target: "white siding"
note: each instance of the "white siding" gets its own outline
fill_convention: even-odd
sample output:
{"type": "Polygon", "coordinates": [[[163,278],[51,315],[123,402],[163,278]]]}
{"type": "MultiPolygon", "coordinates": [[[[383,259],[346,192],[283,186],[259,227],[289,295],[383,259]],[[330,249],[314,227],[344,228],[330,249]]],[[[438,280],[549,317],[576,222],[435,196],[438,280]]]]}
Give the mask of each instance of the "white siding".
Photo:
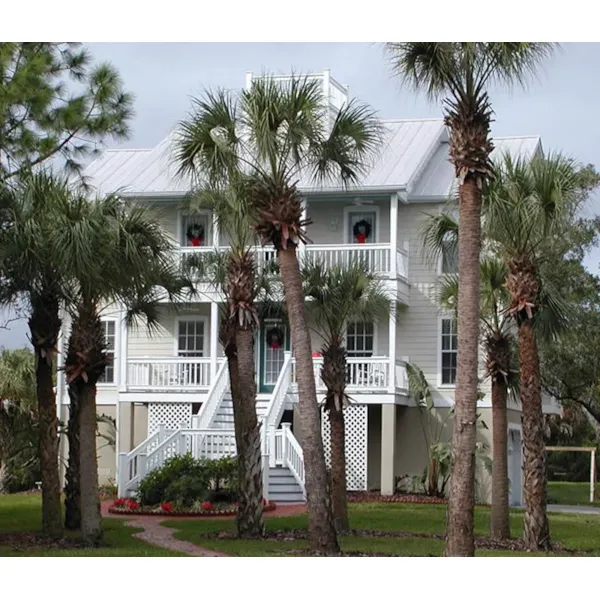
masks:
{"type": "Polygon", "coordinates": [[[210,337],[212,333],[210,329],[210,303],[191,303],[179,306],[176,310],[172,305],[165,305],[161,311],[160,324],[156,330],[149,330],[143,321],[140,320],[128,330],[128,358],[143,357],[152,357],[161,358],[176,356],[176,317],[180,318],[200,316],[207,318],[207,323],[205,333],[207,340],[205,347],[210,349],[210,337]]]}

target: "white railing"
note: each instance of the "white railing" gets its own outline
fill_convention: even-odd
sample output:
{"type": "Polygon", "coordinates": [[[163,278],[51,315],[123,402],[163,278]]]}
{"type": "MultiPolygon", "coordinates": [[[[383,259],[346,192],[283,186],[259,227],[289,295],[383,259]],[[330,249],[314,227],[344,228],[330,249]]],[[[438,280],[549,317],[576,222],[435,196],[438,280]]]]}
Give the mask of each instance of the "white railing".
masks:
{"type": "Polygon", "coordinates": [[[198,414],[194,419],[194,428],[201,429],[207,429],[211,426],[215,416],[229,386],[229,378],[227,360],[222,361],[212,384],[198,414]]]}
{"type": "Polygon", "coordinates": [[[119,478],[118,495],[123,496],[135,489],[139,483],[149,472],[162,466],[169,458],[190,453],[197,459],[204,458],[217,459],[236,455],[235,431],[231,430],[190,429],[182,427],[178,430],[166,432],[161,425],[161,431],[148,438],[144,443],[128,454],[121,454],[119,460],[119,478]],[[149,451],[146,451],[148,444],[165,437],[149,451]]]}
{"type": "Polygon", "coordinates": [[[134,489],[141,478],[147,471],[147,457],[169,437],[175,432],[166,429],[164,425],[160,425],[158,430],[139,445],[128,453],[119,453],[119,460],[118,485],[118,492],[120,496],[124,496],[129,490],[134,489]]]}
{"type": "MultiPolygon", "coordinates": [[[[362,262],[376,274],[407,279],[408,273],[408,253],[407,249],[398,248],[394,249],[390,243],[366,243],[364,244],[310,244],[305,247],[305,258],[321,261],[327,267],[338,264],[347,265],[362,262]],[[394,251],[396,257],[394,274],[391,257],[394,251]]],[[[187,260],[193,264],[194,257],[201,263],[203,257],[213,252],[224,252],[228,250],[228,246],[205,246],[201,247],[182,247],[177,250],[177,261],[182,267],[187,260]]],[[[253,248],[259,270],[277,263],[277,254],[274,248],[257,246],[253,248]]],[[[197,279],[203,279],[210,280],[210,275],[206,273],[208,266],[191,269],[190,274],[197,279]]]]}
{"type": "Polygon", "coordinates": [[[266,445],[269,453],[270,466],[280,466],[287,467],[290,471],[299,485],[303,493],[305,493],[305,477],[303,453],[301,446],[291,431],[289,423],[283,423],[282,428],[277,430],[273,426],[269,430],[269,443],[266,445]]]}
{"type": "MultiPolygon", "coordinates": [[[[348,391],[369,392],[387,391],[389,387],[390,377],[390,359],[386,357],[347,357],[346,382],[348,391]]],[[[321,357],[313,357],[315,384],[318,392],[322,392],[326,389],[321,377],[321,368],[324,361],[321,357]]],[[[296,378],[295,359],[293,359],[292,370],[292,384],[296,386],[296,378]]]]}
{"type": "Polygon", "coordinates": [[[127,387],[131,390],[165,390],[169,391],[191,389],[200,390],[209,389],[211,381],[211,359],[203,357],[171,357],[169,358],[136,358],[127,360],[127,387]]]}
{"type": "Polygon", "coordinates": [[[263,432],[267,427],[278,426],[282,416],[286,399],[292,380],[292,360],[291,352],[284,352],[284,361],[275,386],[271,395],[271,399],[263,417],[263,432]]]}
{"type": "Polygon", "coordinates": [[[306,256],[311,259],[321,261],[327,268],[336,265],[341,265],[348,266],[362,261],[370,270],[380,274],[388,274],[390,271],[390,260],[391,244],[346,244],[342,245],[322,244],[315,244],[306,246],[306,256]]]}

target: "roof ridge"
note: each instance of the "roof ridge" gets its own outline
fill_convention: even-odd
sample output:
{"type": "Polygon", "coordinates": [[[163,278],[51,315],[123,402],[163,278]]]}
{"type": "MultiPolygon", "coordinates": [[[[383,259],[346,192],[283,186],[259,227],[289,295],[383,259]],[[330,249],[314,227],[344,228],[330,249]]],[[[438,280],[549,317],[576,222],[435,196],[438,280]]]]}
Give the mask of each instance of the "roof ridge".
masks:
{"type": "Polygon", "coordinates": [[[379,119],[383,122],[421,122],[425,121],[434,122],[443,122],[443,117],[430,117],[426,118],[414,118],[404,119],[400,118],[386,119],[379,119]]]}

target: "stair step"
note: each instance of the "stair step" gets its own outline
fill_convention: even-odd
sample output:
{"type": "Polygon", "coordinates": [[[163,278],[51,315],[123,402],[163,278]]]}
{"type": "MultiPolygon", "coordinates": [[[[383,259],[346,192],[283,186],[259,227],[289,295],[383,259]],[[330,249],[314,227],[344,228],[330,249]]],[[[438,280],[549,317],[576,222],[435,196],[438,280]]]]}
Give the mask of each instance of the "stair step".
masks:
{"type": "Polygon", "coordinates": [[[301,493],[293,494],[281,494],[273,493],[269,492],[269,499],[277,504],[304,504],[305,500],[301,493]]]}
{"type": "Polygon", "coordinates": [[[270,482],[269,485],[269,494],[275,493],[284,494],[294,494],[298,493],[301,494],[301,489],[295,481],[293,484],[279,484],[275,485],[270,482]]]}

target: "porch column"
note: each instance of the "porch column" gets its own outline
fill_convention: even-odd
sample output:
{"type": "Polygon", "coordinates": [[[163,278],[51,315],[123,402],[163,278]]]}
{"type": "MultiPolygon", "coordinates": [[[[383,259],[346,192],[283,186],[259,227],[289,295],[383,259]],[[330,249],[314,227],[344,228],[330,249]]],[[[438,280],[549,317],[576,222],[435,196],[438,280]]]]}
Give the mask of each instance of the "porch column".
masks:
{"type": "Polygon", "coordinates": [[[118,453],[127,453],[133,449],[132,429],[133,425],[133,402],[128,402],[120,401],[117,407],[117,425],[119,434],[118,439],[118,453]]]}
{"type": "Polygon", "coordinates": [[[381,451],[381,495],[393,495],[395,488],[395,474],[394,470],[396,439],[396,408],[395,404],[382,404],[382,411],[381,451]]]}
{"type": "Polygon", "coordinates": [[[389,319],[389,342],[388,355],[389,359],[388,390],[389,394],[395,394],[396,388],[395,374],[396,364],[396,338],[397,336],[396,303],[393,299],[391,303],[389,319]]]}
{"type": "MultiPolygon", "coordinates": [[[[302,214],[301,216],[303,222],[307,219],[308,205],[307,200],[304,196],[302,199],[302,214]]],[[[298,247],[298,250],[301,261],[304,256],[306,251],[306,244],[300,243],[298,247]]]]}
{"type": "Polygon", "coordinates": [[[390,271],[393,278],[396,278],[397,268],[396,264],[397,260],[398,234],[398,195],[395,193],[390,196],[390,271]]]}
{"type": "Polygon", "coordinates": [[[212,221],[212,244],[215,248],[219,246],[219,232],[218,221],[217,217],[213,212],[212,221]]]}
{"type": "Polygon", "coordinates": [[[217,372],[218,339],[219,323],[219,307],[217,302],[211,302],[211,314],[210,337],[210,355],[211,383],[213,382],[217,372]]]}
{"type": "Polygon", "coordinates": [[[128,344],[128,329],[126,319],[125,309],[122,307],[119,313],[119,324],[120,328],[119,333],[119,346],[117,350],[119,359],[118,370],[118,376],[119,392],[127,392],[128,374],[127,356],[128,344]]]}

